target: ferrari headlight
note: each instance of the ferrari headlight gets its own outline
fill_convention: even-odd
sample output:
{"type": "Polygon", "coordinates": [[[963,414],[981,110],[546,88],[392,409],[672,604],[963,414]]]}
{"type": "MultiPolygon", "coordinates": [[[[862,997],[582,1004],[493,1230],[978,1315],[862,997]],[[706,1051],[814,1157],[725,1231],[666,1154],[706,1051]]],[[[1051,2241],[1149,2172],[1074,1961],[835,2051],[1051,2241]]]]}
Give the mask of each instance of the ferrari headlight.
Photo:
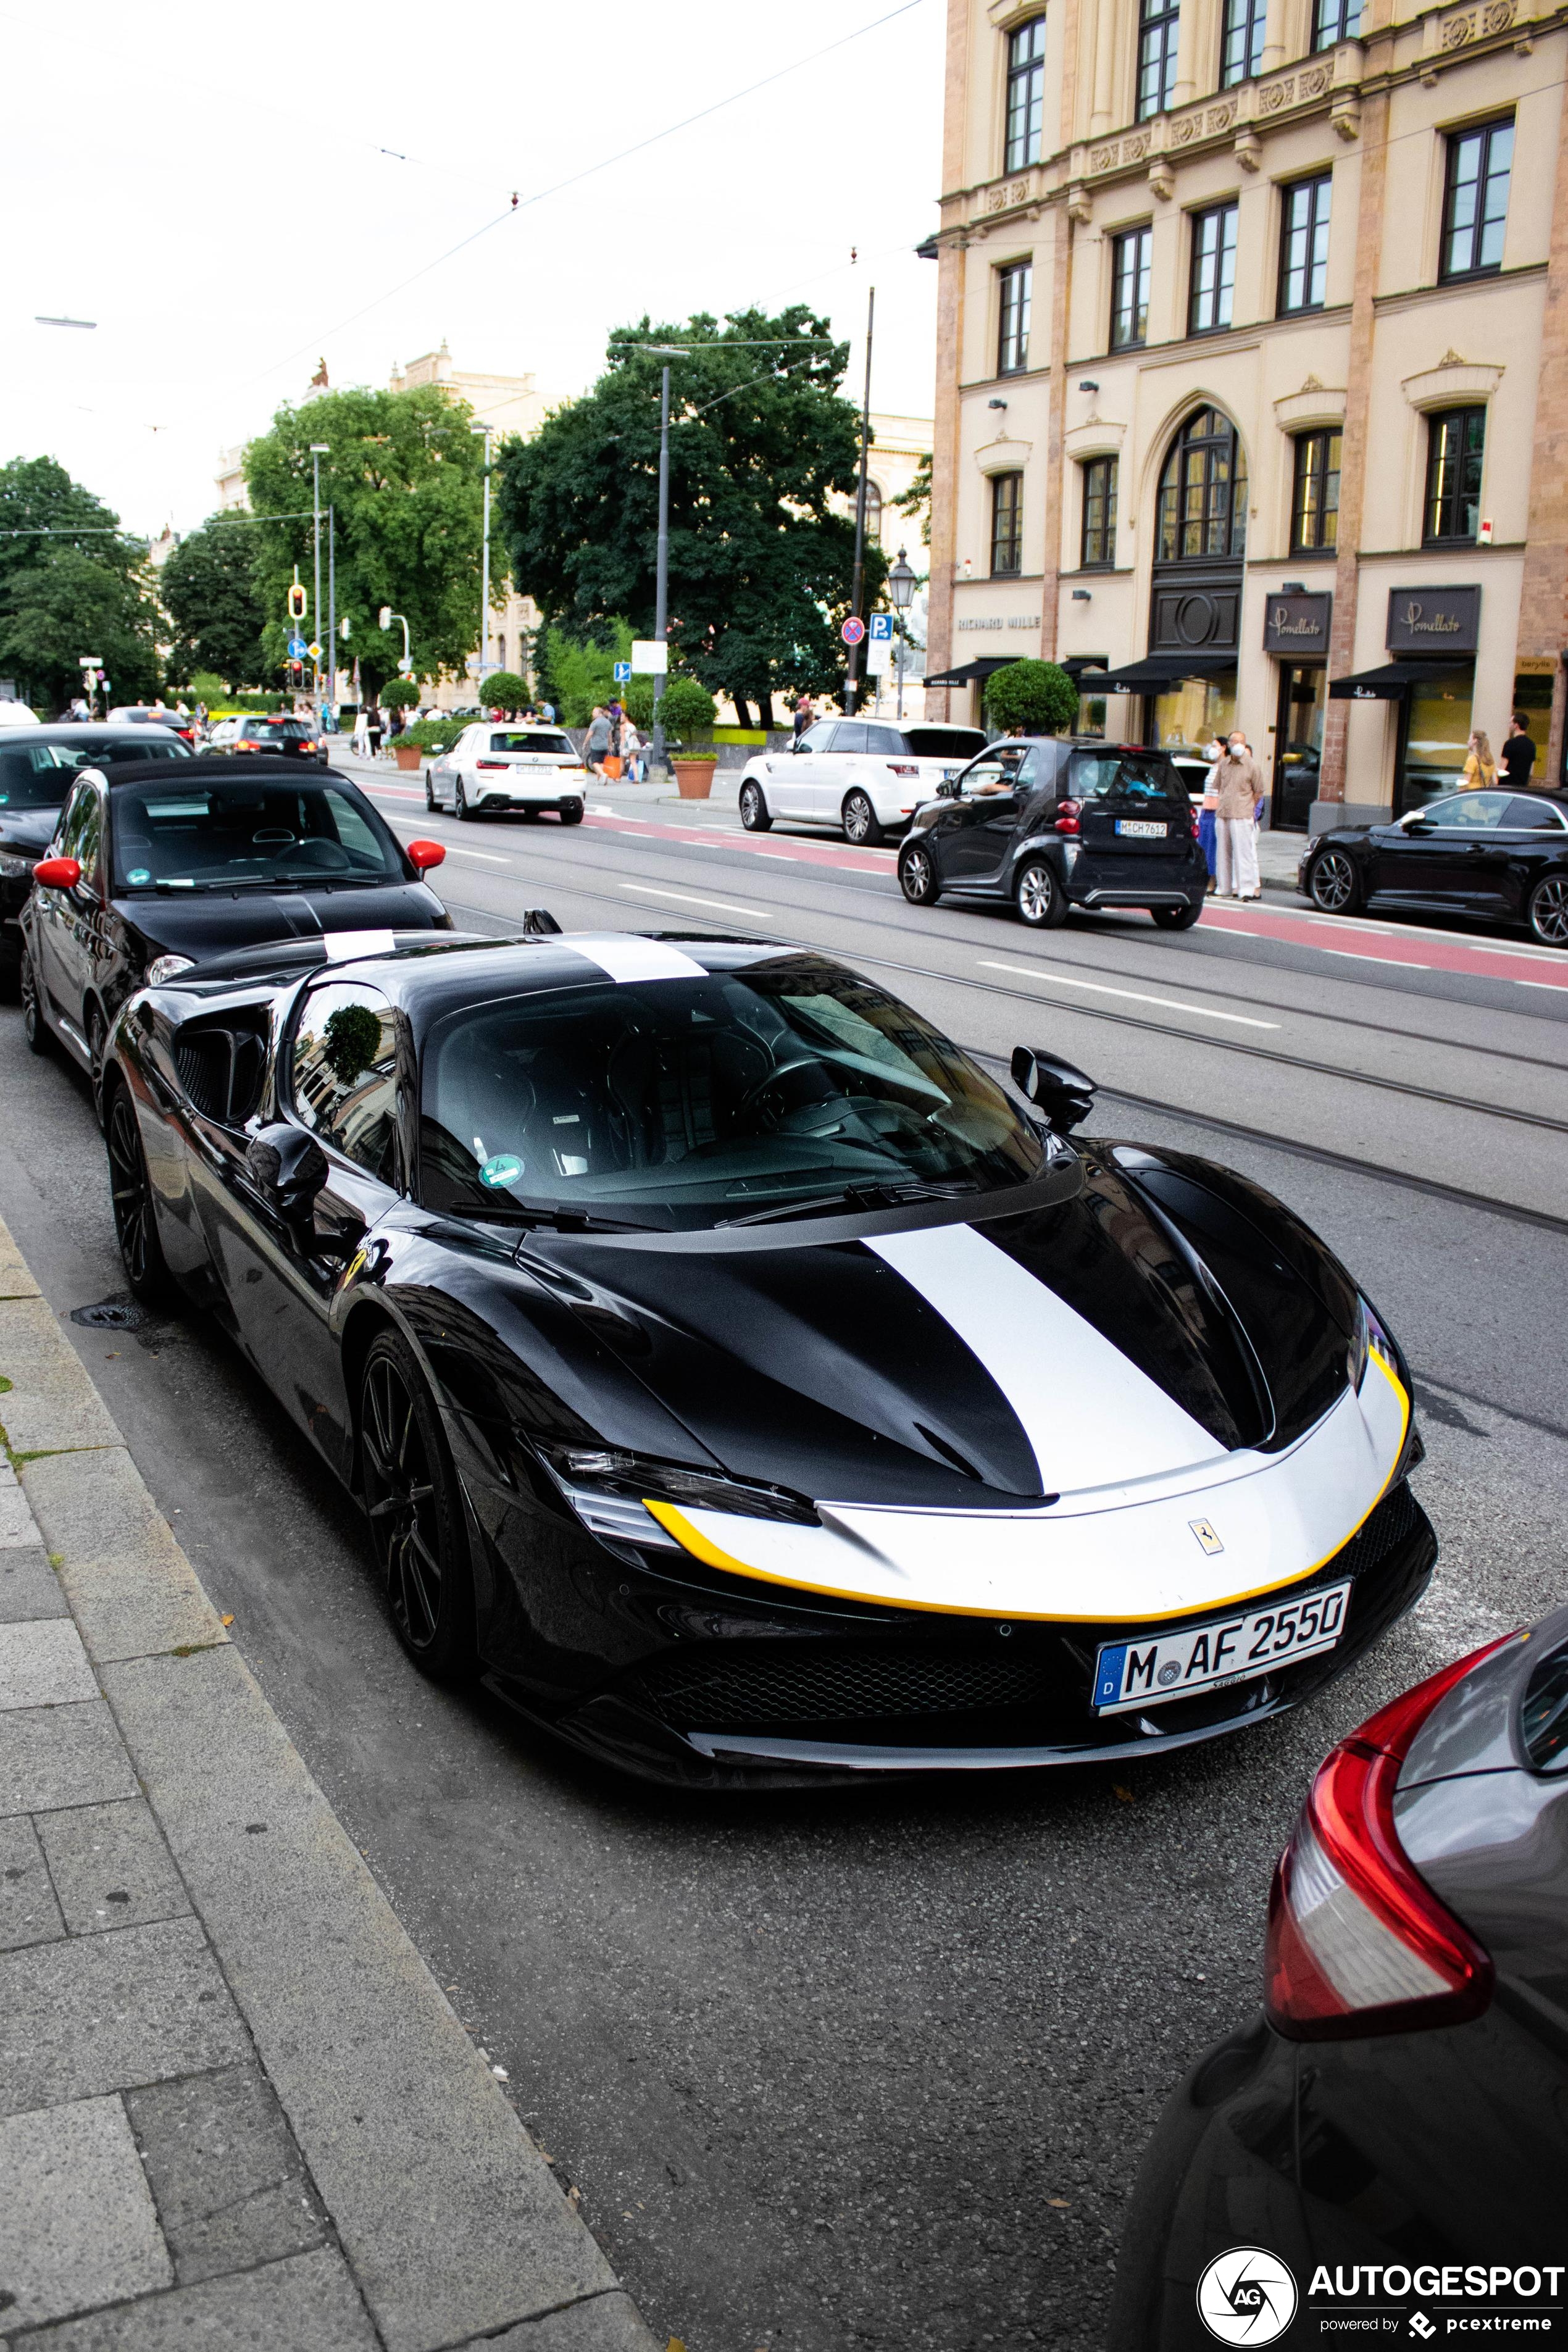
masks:
{"type": "Polygon", "coordinates": [[[164,985],[184,971],[194,968],[195,960],[184,955],[171,953],[157,957],[149,967],[145,976],[144,985],[155,987],[164,985]]]}
{"type": "Polygon", "coordinates": [[[35,861],[29,857],[0,850],[0,877],[12,879],[25,879],[31,876],[35,861]]]}
{"type": "Polygon", "coordinates": [[[821,1524],[812,1502],[786,1489],[716,1472],[697,1471],[633,1453],[607,1448],[548,1446],[540,1450],[575,1515],[595,1533],[627,1541],[669,1547],[673,1539],[646,1507],[651,1502],[809,1526],[821,1524]]]}
{"type": "Polygon", "coordinates": [[[1357,1295],[1354,1323],[1347,1351],[1347,1371],[1352,1389],[1359,1393],[1366,1373],[1369,1353],[1369,1318],[1365,1301],[1357,1295]]]}

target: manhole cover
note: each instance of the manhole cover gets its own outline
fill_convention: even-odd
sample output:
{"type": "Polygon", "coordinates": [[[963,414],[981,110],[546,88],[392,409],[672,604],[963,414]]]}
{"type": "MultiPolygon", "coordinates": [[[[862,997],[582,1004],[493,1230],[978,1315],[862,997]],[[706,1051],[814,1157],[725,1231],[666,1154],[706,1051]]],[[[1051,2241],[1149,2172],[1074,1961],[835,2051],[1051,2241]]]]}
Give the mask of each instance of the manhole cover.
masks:
{"type": "Polygon", "coordinates": [[[134,1331],[153,1320],[147,1309],[129,1298],[113,1298],[71,1310],[70,1320],[89,1328],[134,1331]]]}

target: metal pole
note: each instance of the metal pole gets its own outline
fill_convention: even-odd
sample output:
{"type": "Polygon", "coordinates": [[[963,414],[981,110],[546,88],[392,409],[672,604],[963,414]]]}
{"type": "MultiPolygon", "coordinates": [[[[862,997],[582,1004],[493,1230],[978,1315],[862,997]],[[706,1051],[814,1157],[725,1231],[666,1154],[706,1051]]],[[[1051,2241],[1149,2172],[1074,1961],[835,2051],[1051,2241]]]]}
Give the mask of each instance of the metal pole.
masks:
{"type": "MultiPolygon", "coordinates": [[[[668,442],[670,372],[668,363],[662,368],[656,584],[655,640],[662,645],[668,642],[668,442]]],[[[661,715],[666,673],[656,673],[652,739],[652,766],[657,771],[665,765],[664,732],[661,715]]]]}
{"type": "MultiPolygon", "coordinates": [[[[858,488],[851,606],[855,617],[861,618],[862,589],[869,437],[869,409],[875,291],[873,287],[868,291],[860,459],[858,488]]],[[[853,716],[858,702],[859,646],[855,643],[849,646],[845,698],[845,711],[853,716]]]]}
{"type": "Polygon", "coordinates": [[[329,628],[327,640],[329,692],[335,718],[337,714],[337,692],[336,682],[338,667],[335,598],[335,506],[329,505],[329,628]]]}
{"type": "Polygon", "coordinates": [[[901,725],[904,685],[904,649],[902,612],[896,614],[895,626],[898,633],[895,645],[895,659],[897,667],[897,699],[896,717],[898,723],[901,725]]]}
{"type": "Polygon", "coordinates": [[[470,431],[483,437],[483,506],[481,613],[478,675],[481,705],[483,701],[482,685],[489,667],[488,646],[490,611],[489,565],[490,509],[490,446],[492,428],[488,425],[471,425],[470,431]]]}
{"type": "MultiPolygon", "coordinates": [[[[319,454],[312,446],[313,500],[314,602],[312,614],[315,631],[319,634],[321,624],[321,557],[320,526],[320,469],[319,454]]],[[[316,735],[319,741],[321,734],[321,677],[320,660],[314,665],[315,676],[316,735]]]]}

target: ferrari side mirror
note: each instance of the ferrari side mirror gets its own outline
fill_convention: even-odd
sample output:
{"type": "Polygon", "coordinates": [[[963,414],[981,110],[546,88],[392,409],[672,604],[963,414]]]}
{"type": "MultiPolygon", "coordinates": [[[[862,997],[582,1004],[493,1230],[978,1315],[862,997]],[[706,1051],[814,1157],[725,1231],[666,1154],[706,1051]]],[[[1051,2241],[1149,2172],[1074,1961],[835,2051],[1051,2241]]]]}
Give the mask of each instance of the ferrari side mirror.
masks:
{"type": "Polygon", "coordinates": [[[275,1213],[291,1223],[308,1222],[312,1214],[316,1198],[328,1181],[329,1164],[320,1145],[305,1129],[280,1121],[260,1129],[248,1144],[246,1156],[247,1168],[258,1191],[275,1213]]]}
{"type": "Polygon", "coordinates": [[[1053,1131],[1067,1134],[1090,1114],[1096,1083],[1074,1066],[1044,1052],[1020,1045],[1014,1048],[1009,1072],[1016,1088],[1043,1111],[1053,1131]]]}
{"type": "Polygon", "coordinates": [[[44,887],[61,888],[74,888],[80,881],[82,869],[79,861],[70,856],[51,856],[39,861],[33,869],[33,880],[44,887]]]}
{"type": "Polygon", "coordinates": [[[447,856],[446,846],[439,842],[426,839],[415,839],[406,844],[406,855],[420,874],[441,864],[447,856]]]}

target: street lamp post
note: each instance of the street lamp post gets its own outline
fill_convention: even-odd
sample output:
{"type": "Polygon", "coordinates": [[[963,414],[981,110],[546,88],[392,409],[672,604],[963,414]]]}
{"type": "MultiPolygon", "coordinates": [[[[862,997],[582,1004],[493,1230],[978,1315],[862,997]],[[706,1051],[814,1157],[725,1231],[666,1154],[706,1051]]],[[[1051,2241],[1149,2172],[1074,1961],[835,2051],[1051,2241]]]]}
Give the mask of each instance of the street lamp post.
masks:
{"type": "MultiPolygon", "coordinates": [[[[869,437],[869,412],[875,292],[874,287],[868,292],[859,468],[857,496],[851,611],[856,620],[861,617],[869,437]]],[[[853,715],[858,705],[859,649],[858,642],[849,646],[844,704],[847,714],[853,715]]]]}
{"type": "MultiPolygon", "coordinates": [[[[656,560],[656,642],[666,645],[668,634],[668,583],[669,452],[668,447],[670,370],[667,361],[662,370],[657,550],[656,560]]],[[[666,765],[662,709],[667,670],[656,674],[652,740],[652,766],[657,772],[666,765]]]]}
{"type": "Polygon", "coordinates": [[[896,561],[888,576],[887,590],[898,617],[899,638],[895,656],[898,672],[897,719],[901,725],[904,679],[903,647],[903,615],[911,604],[916,584],[916,575],[907,561],[905,548],[900,547],[896,561]]]}
{"type": "Polygon", "coordinates": [[[487,424],[470,425],[470,432],[483,437],[483,504],[481,607],[479,656],[479,678],[481,706],[483,702],[483,680],[488,671],[489,625],[490,612],[489,563],[490,516],[490,449],[492,427],[487,424]]]}
{"type": "MultiPolygon", "coordinates": [[[[330,452],[330,444],[312,444],[308,446],[312,457],[313,488],[314,625],[319,636],[322,620],[320,478],[320,457],[330,452]]],[[[314,664],[316,719],[316,735],[319,742],[321,733],[321,663],[319,657],[314,664]]]]}

